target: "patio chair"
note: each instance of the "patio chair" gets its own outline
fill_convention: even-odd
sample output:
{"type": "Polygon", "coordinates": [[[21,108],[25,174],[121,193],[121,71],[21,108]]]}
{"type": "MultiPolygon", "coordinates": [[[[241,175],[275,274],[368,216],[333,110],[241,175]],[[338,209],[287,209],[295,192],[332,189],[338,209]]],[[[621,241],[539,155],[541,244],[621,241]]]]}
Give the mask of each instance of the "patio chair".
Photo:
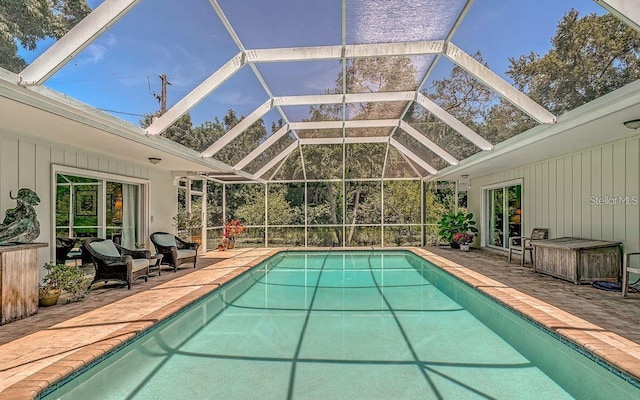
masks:
{"type": "Polygon", "coordinates": [[[622,281],[622,296],[626,298],[628,293],[629,287],[640,282],[640,278],[633,283],[629,284],[629,274],[632,273],[636,274],[640,274],[640,265],[637,267],[631,267],[630,264],[631,260],[631,256],[640,256],[640,252],[629,252],[624,254],[623,262],[622,281]]]}
{"type": "Polygon", "coordinates": [[[533,264],[534,262],[533,248],[532,241],[548,239],[548,229],[540,228],[533,228],[531,236],[527,237],[523,236],[519,236],[509,237],[509,247],[508,262],[511,263],[512,258],[512,254],[515,252],[521,254],[521,266],[524,266],[526,253],[528,251],[530,255],[530,259],[533,264]]]}
{"type": "Polygon", "coordinates": [[[175,273],[179,265],[192,262],[194,268],[196,267],[198,243],[185,241],[172,234],[164,232],[155,232],[150,235],[150,240],[154,245],[158,253],[163,255],[162,264],[172,266],[175,273]]]}
{"type": "Polygon", "coordinates": [[[75,245],[75,239],[72,238],[56,237],[56,264],[66,264],[67,257],[75,245]]]}
{"type": "Polygon", "coordinates": [[[108,240],[97,238],[91,238],[83,241],[83,250],[91,256],[95,269],[95,275],[91,285],[96,282],[101,281],[107,282],[115,280],[125,282],[129,290],[131,287],[131,283],[140,278],[144,278],[145,282],[148,280],[149,270],[149,266],[151,254],[149,250],[133,250],[125,248],[115,244],[112,240],[108,240]]]}

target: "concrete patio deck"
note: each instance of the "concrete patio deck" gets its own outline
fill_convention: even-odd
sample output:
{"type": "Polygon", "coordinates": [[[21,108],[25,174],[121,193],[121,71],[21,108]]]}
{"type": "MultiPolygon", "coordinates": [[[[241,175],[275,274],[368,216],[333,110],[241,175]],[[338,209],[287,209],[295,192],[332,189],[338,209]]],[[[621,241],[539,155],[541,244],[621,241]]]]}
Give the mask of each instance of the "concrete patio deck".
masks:
{"type": "MultiPolygon", "coordinates": [[[[257,264],[281,249],[237,249],[229,252],[210,252],[200,257],[197,268],[184,268],[175,273],[168,270],[146,282],[136,283],[130,291],[120,288],[102,288],[96,290],[81,302],[41,309],[37,315],[0,327],[0,399],[32,399],[55,382],[79,370],[88,363],[127,341],[257,264]]],[[[640,379],[640,294],[634,293],[627,299],[622,299],[619,293],[605,292],[585,285],[579,286],[550,277],[534,273],[529,263],[523,268],[516,264],[506,264],[506,255],[476,250],[466,253],[443,248],[431,248],[411,250],[480,290],[496,298],[587,349],[608,362],[617,366],[640,379]]]]}

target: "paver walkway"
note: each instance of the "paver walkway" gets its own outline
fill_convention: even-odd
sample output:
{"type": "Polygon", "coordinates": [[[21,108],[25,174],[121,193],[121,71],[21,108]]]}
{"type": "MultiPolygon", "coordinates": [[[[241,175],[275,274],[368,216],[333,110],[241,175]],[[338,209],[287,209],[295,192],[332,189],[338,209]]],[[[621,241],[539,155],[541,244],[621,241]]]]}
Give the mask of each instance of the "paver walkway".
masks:
{"type": "MultiPolygon", "coordinates": [[[[35,316],[0,327],[0,399],[32,399],[53,383],[79,370],[87,363],[101,356],[250,268],[280,249],[238,249],[230,252],[211,252],[200,257],[197,268],[182,269],[177,273],[167,271],[145,283],[134,284],[131,290],[108,288],[98,289],[81,302],[44,309],[35,316]]],[[[474,250],[468,253],[442,248],[431,247],[412,251],[480,290],[508,304],[613,364],[619,365],[635,377],[640,376],[640,294],[634,292],[629,299],[622,299],[619,293],[604,292],[587,285],[579,286],[550,277],[534,273],[531,268],[506,263],[506,255],[474,250]]]]}

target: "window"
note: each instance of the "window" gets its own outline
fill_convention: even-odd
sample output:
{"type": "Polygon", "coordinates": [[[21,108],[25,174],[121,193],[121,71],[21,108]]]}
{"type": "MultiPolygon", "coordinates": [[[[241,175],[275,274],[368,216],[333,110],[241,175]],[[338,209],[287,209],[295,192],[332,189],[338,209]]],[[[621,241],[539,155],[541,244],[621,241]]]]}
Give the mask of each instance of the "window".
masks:
{"type": "Polygon", "coordinates": [[[143,180],[61,166],[54,166],[53,171],[56,187],[55,212],[55,237],[64,237],[79,238],[94,237],[109,238],[120,242],[124,247],[134,248],[137,243],[145,241],[148,234],[147,212],[148,206],[146,202],[147,182],[143,180]]]}

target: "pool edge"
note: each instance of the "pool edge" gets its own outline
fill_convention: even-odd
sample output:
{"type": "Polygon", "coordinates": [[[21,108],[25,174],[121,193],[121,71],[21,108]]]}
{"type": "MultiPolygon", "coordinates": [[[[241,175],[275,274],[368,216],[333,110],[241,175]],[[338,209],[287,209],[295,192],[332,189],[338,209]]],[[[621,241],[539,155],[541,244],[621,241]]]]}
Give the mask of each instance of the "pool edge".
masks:
{"type": "MultiPolygon", "coordinates": [[[[636,379],[640,379],[640,345],[632,341],[564,311],[543,301],[528,295],[427,250],[415,247],[391,248],[370,247],[365,249],[342,248],[333,250],[406,250],[425,260],[498,302],[515,311],[591,354],[636,379]]],[[[69,349],[72,353],[32,373],[24,373],[24,378],[8,386],[0,392],[3,399],[34,399],[83,370],[88,365],[109,355],[123,346],[143,335],[156,325],[197,302],[205,296],[230,282],[241,274],[281,252],[302,250],[299,248],[275,248],[271,249],[252,249],[259,254],[237,266],[232,270],[197,289],[134,322],[129,323],[107,337],[79,349],[69,349]]],[[[227,260],[242,259],[250,250],[228,258],[227,260]]],[[[332,249],[324,248],[302,249],[325,251],[332,249]]],[[[207,270],[207,266],[199,270],[207,270]]]]}
{"type": "Polygon", "coordinates": [[[603,361],[605,366],[610,365],[631,378],[640,381],[640,345],[617,334],[569,313],[559,308],[504,284],[422,248],[408,248],[409,251],[477,290],[502,305],[535,323],[567,342],[574,345],[594,359],[603,361]]]}

